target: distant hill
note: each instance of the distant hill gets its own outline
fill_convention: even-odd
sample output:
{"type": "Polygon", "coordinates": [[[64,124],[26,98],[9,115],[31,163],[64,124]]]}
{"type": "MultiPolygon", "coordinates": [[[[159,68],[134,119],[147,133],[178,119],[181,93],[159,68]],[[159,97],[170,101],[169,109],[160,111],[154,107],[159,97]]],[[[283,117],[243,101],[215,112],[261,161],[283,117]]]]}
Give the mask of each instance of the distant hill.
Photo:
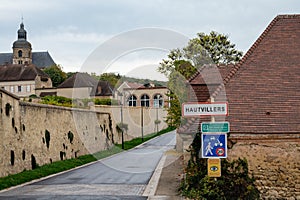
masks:
{"type": "Polygon", "coordinates": [[[123,83],[125,81],[129,82],[133,82],[143,84],[152,83],[156,86],[166,86],[167,84],[167,82],[163,81],[154,80],[146,79],[142,79],[130,77],[122,76],[124,77],[122,77],[120,82],[123,83]]]}
{"type": "Polygon", "coordinates": [[[104,73],[100,75],[95,75],[97,74],[93,73],[90,75],[99,80],[107,81],[116,88],[121,85],[124,81],[130,82],[143,84],[152,83],[156,86],[166,86],[168,82],[155,80],[146,79],[132,78],[134,77],[121,76],[120,74],[110,73],[104,73]]]}

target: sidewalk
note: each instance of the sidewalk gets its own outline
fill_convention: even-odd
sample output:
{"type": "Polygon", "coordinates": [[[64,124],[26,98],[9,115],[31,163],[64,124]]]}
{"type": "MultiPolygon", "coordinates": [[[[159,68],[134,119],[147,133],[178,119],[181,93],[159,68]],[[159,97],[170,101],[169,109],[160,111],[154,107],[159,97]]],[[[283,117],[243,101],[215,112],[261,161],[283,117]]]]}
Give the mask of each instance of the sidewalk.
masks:
{"type": "Polygon", "coordinates": [[[182,154],[177,152],[173,149],[164,153],[163,157],[161,159],[144,193],[144,196],[148,196],[148,200],[182,200],[185,198],[179,195],[178,188],[179,188],[182,175],[184,166],[183,165],[182,154]]]}

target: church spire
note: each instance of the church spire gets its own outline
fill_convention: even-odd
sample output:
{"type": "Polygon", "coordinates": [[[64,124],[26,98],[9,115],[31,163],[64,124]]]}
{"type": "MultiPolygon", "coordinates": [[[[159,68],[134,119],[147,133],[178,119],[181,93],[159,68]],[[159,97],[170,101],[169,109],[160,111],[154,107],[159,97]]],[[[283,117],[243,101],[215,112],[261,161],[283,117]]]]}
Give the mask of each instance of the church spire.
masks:
{"type": "Polygon", "coordinates": [[[27,41],[27,33],[25,29],[24,28],[23,18],[22,16],[22,21],[20,25],[20,27],[17,32],[18,36],[17,40],[13,43],[13,64],[23,64],[28,63],[28,64],[32,63],[32,54],[31,50],[32,50],[31,44],[27,41]]]}
{"type": "Polygon", "coordinates": [[[23,18],[22,16],[22,21],[20,25],[20,29],[18,31],[18,40],[21,39],[22,39],[26,40],[27,38],[27,33],[25,29],[24,28],[23,18]]]}

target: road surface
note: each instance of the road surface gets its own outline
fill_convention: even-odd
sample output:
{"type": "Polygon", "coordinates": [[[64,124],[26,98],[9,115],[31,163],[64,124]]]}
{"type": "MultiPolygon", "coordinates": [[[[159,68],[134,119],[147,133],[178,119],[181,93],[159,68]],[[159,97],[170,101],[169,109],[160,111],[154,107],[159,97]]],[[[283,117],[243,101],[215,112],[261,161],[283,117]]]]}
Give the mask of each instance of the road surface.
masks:
{"type": "Polygon", "coordinates": [[[36,199],[40,200],[57,199],[101,199],[110,200],[148,199],[142,195],[159,161],[165,151],[174,147],[176,142],[175,139],[175,131],[173,131],[147,142],[136,148],[113,156],[83,167],[30,184],[6,191],[0,191],[0,199],[15,199],[29,200],[36,199]]]}

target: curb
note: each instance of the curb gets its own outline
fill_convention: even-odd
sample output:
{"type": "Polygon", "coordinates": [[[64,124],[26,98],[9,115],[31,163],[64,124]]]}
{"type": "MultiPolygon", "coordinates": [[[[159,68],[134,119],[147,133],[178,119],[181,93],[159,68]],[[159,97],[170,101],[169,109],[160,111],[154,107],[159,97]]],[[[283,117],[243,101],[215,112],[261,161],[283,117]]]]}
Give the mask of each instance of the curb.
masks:
{"type": "Polygon", "coordinates": [[[154,196],[157,189],[158,184],[159,182],[163,167],[164,167],[165,162],[167,155],[164,153],[157,166],[144,192],[142,196],[146,196],[151,197],[149,196],[154,196]]]}

